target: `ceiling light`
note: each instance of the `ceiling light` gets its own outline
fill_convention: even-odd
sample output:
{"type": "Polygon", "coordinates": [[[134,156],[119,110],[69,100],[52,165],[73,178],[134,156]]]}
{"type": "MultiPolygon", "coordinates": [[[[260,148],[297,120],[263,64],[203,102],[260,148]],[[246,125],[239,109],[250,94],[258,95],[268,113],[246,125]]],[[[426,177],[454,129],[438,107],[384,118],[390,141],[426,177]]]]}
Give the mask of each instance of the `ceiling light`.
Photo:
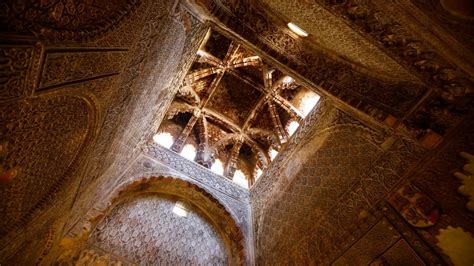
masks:
{"type": "Polygon", "coordinates": [[[296,34],[301,37],[307,37],[308,35],[309,34],[298,26],[293,23],[289,22],[291,23],[288,23],[287,25],[291,31],[292,31],[296,34]]]}
{"type": "Polygon", "coordinates": [[[187,217],[188,211],[184,204],[185,203],[180,202],[176,202],[174,206],[172,212],[181,217],[187,217]]]}
{"type": "Polygon", "coordinates": [[[197,52],[197,56],[198,55],[202,57],[206,55],[207,53],[206,52],[202,50],[198,50],[197,52]]]}

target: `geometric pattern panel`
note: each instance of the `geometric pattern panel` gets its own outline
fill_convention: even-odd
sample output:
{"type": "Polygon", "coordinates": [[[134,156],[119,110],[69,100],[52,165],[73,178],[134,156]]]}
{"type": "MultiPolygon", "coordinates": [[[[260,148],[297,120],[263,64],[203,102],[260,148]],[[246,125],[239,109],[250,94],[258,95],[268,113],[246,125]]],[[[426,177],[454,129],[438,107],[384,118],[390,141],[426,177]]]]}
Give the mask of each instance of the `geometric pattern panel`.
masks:
{"type": "Polygon", "coordinates": [[[200,213],[190,208],[187,217],[180,217],[172,212],[176,201],[165,198],[149,195],[125,201],[116,206],[111,212],[97,227],[91,237],[91,244],[115,254],[125,257],[132,261],[147,265],[169,264],[174,265],[222,265],[227,263],[226,247],[219,234],[200,213]]]}

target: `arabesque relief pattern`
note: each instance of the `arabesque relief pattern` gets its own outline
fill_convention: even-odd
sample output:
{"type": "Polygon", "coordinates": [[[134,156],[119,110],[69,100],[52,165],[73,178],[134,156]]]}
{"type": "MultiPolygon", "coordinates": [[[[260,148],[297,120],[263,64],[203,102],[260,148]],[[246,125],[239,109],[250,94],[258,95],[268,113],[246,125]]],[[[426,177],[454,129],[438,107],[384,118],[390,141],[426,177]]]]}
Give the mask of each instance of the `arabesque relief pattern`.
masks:
{"type": "Polygon", "coordinates": [[[171,212],[176,201],[149,195],[134,198],[118,204],[96,228],[91,236],[91,243],[100,248],[125,257],[137,263],[155,265],[160,263],[181,264],[197,264],[201,265],[210,264],[226,264],[226,248],[218,232],[201,215],[190,208],[187,217],[180,217],[171,212]]]}
{"type": "MultiPolygon", "coordinates": [[[[116,1],[107,3],[107,8],[80,1],[28,1],[21,4],[17,1],[1,3],[0,18],[3,22],[0,31],[25,35],[5,38],[5,42],[16,45],[2,45],[0,54],[2,58],[1,101],[23,99],[2,105],[2,141],[8,140],[7,167],[18,167],[20,175],[9,184],[1,187],[2,209],[10,218],[3,220],[2,237],[10,231],[8,238],[2,238],[1,262],[6,261],[20,261],[24,250],[42,246],[42,239],[29,237],[53,221],[69,214],[73,200],[91,200],[84,191],[114,162],[122,168],[147,140],[141,135],[152,135],[157,122],[150,122],[154,116],[161,117],[174,94],[174,75],[185,45],[192,46],[197,29],[204,33],[200,23],[191,23],[190,15],[178,5],[177,15],[172,14],[171,1],[116,1]],[[143,127],[121,118],[132,113],[141,119],[143,127]],[[128,125],[136,131],[130,133],[127,129],[128,125]],[[156,78],[149,83],[148,75],[156,78]],[[14,239],[15,245],[6,245],[14,239]],[[159,80],[163,87],[155,86],[159,80]],[[146,87],[148,94],[140,92],[146,87]],[[81,183],[83,190],[77,191],[81,183]],[[114,141],[122,138],[127,140],[114,141]]],[[[47,258],[48,252],[44,254],[32,253],[31,260],[47,258]]],[[[73,210],[82,213],[80,205],[73,210]]]]}
{"type": "Polygon", "coordinates": [[[17,167],[19,172],[18,176],[5,186],[0,187],[1,210],[2,214],[0,236],[4,237],[8,232],[30,220],[35,211],[50,204],[61,185],[70,178],[71,167],[75,167],[74,162],[84,146],[90,138],[90,132],[94,124],[94,112],[86,101],[77,96],[62,96],[40,97],[18,103],[14,102],[2,105],[0,113],[0,123],[2,127],[0,139],[8,144],[8,152],[5,162],[9,167],[17,167]],[[64,123],[64,121],[74,121],[74,123],[64,123]]]}
{"type": "Polygon", "coordinates": [[[338,110],[328,102],[322,102],[320,107],[311,116],[309,120],[319,112],[318,123],[312,123],[313,128],[296,132],[302,139],[291,154],[283,154],[278,164],[271,166],[275,172],[270,169],[251,190],[251,200],[258,254],[257,261],[270,264],[284,257],[291,257],[293,252],[305,254],[308,260],[326,264],[340,256],[341,247],[348,246],[356,240],[349,237],[353,232],[352,225],[359,220],[360,213],[370,213],[376,207],[376,203],[385,197],[404,175],[410,164],[416,163],[426,151],[415,143],[406,139],[395,140],[391,146],[384,145],[390,137],[379,130],[371,129],[338,110]],[[290,160],[293,156],[301,159],[301,163],[290,160]]]}
{"type": "MultiPolygon", "coordinates": [[[[178,179],[163,187],[192,193],[188,188],[204,190],[210,198],[203,206],[210,209],[219,228],[230,234],[221,234],[235,241],[231,251],[243,263],[254,263],[250,253],[255,235],[258,264],[301,262],[327,264],[335,262],[361,240],[371,238],[370,229],[384,219],[389,220],[381,232],[396,230],[392,235],[404,237],[394,247],[413,252],[429,264],[451,263],[450,255],[436,245],[437,237],[450,226],[472,233],[473,214],[464,207],[469,198],[456,192],[461,183],[451,174],[465,163],[457,155],[462,151],[472,153],[472,117],[464,118],[472,109],[472,77],[437,52],[435,47],[418,37],[371,1],[347,0],[318,0],[317,4],[326,9],[422,81],[424,85],[401,79],[397,82],[374,77],[297,41],[287,30],[250,1],[198,1],[228,27],[259,49],[258,54],[266,60],[271,58],[309,80],[324,98],[296,132],[249,193],[170,151],[151,144],[151,137],[155,134],[209,27],[197,20],[179,3],[173,1],[125,0],[102,1],[90,0],[65,1],[28,0],[0,2],[0,145],[9,147],[1,159],[2,167],[18,169],[18,176],[0,185],[0,264],[49,264],[57,258],[60,238],[86,240],[93,228],[87,226],[105,216],[119,185],[129,185],[141,192],[154,189],[158,178],[152,182],[145,178],[165,173],[178,179]],[[402,212],[383,202],[408,181],[412,182],[440,207],[441,216],[424,229],[406,223],[402,212]],[[428,152],[415,139],[431,130],[444,137],[437,148],[428,152]],[[390,114],[407,125],[396,131],[380,124],[390,114]],[[342,108],[350,105],[370,116],[342,108]],[[247,205],[249,195],[251,199],[253,222],[247,205]],[[363,117],[364,123],[351,116],[363,117]]],[[[79,246],[63,257],[113,263],[123,255],[97,251],[96,247],[79,246]]],[[[199,241],[199,236],[183,227],[183,234],[188,234],[198,246],[205,242],[214,248],[217,242],[199,241]]],[[[370,262],[390,261],[392,248],[370,262]]],[[[109,218],[100,229],[119,224],[109,218]]],[[[96,231],[94,239],[112,249],[96,231]]],[[[130,252],[136,257],[138,250],[130,246],[130,252]]],[[[226,257],[216,255],[216,262],[222,262],[226,257]]],[[[193,201],[200,202],[205,198],[196,196],[193,201]]],[[[428,15],[434,2],[429,0],[428,15]]],[[[180,244],[170,238],[166,243],[180,244]]]]}
{"type": "Polygon", "coordinates": [[[27,83],[28,73],[32,63],[32,56],[34,48],[30,46],[0,46],[0,69],[3,71],[0,75],[0,100],[7,100],[23,96],[28,92],[27,83]]]}
{"type": "Polygon", "coordinates": [[[107,2],[82,0],[80,1],[67,1],[63,0],[57,1],[40,1],[29,0],[25,1],[9,1],[3,2],[0,6],[0,11],[1,31],[22,33],[25,34],[32,34],[56,41],[63,41],[72,40],[77,41],[95,38],[111,30],[134,11],[144,1],[138,0],[127,1],[123,0],[116,0],[107,2]]]}

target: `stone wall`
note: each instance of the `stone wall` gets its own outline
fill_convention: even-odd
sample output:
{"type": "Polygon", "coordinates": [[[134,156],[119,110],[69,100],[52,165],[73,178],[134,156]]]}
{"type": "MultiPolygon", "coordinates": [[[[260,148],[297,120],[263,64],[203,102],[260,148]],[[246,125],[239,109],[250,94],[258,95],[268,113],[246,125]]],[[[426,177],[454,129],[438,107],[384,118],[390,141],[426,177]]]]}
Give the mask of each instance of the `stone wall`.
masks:
{"type": "Polygon", "coordinates": [[[296,137],[289,145],[294,147],[279,155],[265,175],[256,184],[251,190],[251,201],[255,227],[256,243],[258,252],[257,259],[258,264],[270,264],[280,260],[297,261],[308,261],[319,264],[326,264],[335,259],[356,234],[353,225],[357,224],[364,228],[365,222],[373,223],[371,214],[378,204],[403,177],[407,170],[419,160],[426,151],[414,142],[399,136],[392,136],[383,130],[370,128],[339,110],[327,100],[322,102],[307,119],[307,126],[297,131],[296,137]]]}
{"type": "Polygon", "coordinates": [[[164,114],[206,31],[206,27],[173,1],[123,1],[117,0],[103,7],[101,3],[87,4],[75,0],[65,5],[62,1],[44,5],[34,2],[22,4],[15,0],[1,4],[0,52],[2,68],[1,106],[0,116],[2,152],[7,149],[2,159],[2,167],[7,170],[14,169],[18,175],[0,187],[2,218],[2,229],[0,233],[0,262],[22,264],[42,261],[61,237],[88,209],[95,193],[94,188],[113,184],[118,173],[123,172],[157,128],[164,114]]]}

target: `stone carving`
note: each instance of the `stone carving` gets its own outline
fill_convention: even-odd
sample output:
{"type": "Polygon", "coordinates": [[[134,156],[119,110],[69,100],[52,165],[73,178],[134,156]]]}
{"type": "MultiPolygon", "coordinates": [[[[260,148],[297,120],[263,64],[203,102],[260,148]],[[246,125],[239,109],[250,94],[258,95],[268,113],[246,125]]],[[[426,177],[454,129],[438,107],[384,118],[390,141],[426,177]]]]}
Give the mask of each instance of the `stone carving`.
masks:
{"type": "Polygon", "coordinates": [[[378,201],[382,200],[404,175],[407,169],[407,163],[414,165],[426,151],[410,139],[400,138],[386,150],[380,148],[384,142],[384,133],[364,126],[349,116],[332,107],[326,102],[322,102],[318,113],[309,116],[318,117],[318,121],[313,121],[311,130],[303,128],[296,132],[296,138],[301,133],[298,145],[290,154],[282,153],[271,165],[268,173],[264,174],[251,191],[251,201],[254,219],[258,256],[269,262],[277,261],[298,249],[308,253],[310,259],[324,265],[337,258],[340,245],[351,245],[347,236],[353,230],[349,229],[356,220],[360,226],[360,214],[365,209],[374,207],[378,201]],[[350,159],[345,157],[344,149],[350,150],[350,159]],[[295,157],[300,159],[300,165],[290,159],[295,157]],[[355,163],[346,166],[346,161],[355,163]]]}
{"type": "MultiPolygon", "coordinates": [[[[226,244],[228,258],[236,263],[243,260],[245,256],[244,246],[242,242],[242,233],[224,206],[217,200],[203,189],[195,185],[185,181],[168,177],[153,177],[131,181],[118,187],[108,198],[96,203],[97,206],[90,210],[85,220],[77,225],[73,231],[69,232],[69,236],[65,237],[62,241],[63,247],[57,261],[69,261],[77,259],[79,253],[86,245],[85,241],[89,238],[90,233],[96,234],[91,239],[91,241],[98,241],[98,244],[108,240],[100,238],[100,233],[94,233],[97,223],[101,229],[101,224],[105,226],[111,210],[115,210],[115,206],[118,206],[127,199],[131,199],[135,198],[139,195],[149,195],[153,193],[161,197],[181,198],[196,207],[196,209],[206,214],[212,222],[226,244]],[[103,220],[106,215],[105,222],[99,222],[103,220]]],[[[138,246],[132,245],[129,250],[136,250],[131,253],[136,254],[142,252],[137,250],[138,246]]],[[[119,226],[109,230],[121,230],[119,226]]],[[[135,203],[141,205],[142,200],[135,203]]],[[[133,227],[133,223],[126,225],[133,227]]],[[[150,255],[154,252],[147,251],[150,255]]],[[[124,236],[125,237],[132,237],[132,235],[124,236]]],[[[165,225],[163,229],[168,230],[165,225]]],[[[123,254],[112,252],[118,255],[123,254]]],[[[150,207],[155,203],[150,203],[150,207]]],[[[156,196],[150,196],[156,199],[156,196]]],[[[128,258],[134,260],[137,258],[128,258]]]]}
{"type": "Polygon", "coordinates": [[[109,50],[98,50],[100,51],[67,52],[48,52],[46,56],[42,78],[40,85],[41,88],[58,85],[61,83],[101,77],[102,76],[118,74],[123,68],[126,63],[126,51],[109,50]]]}
{"type": "Polygon", "coordinates": [[[32,63],[33,47],[24,46],[26,47],[17,46],[13,47],[4,46],[0,46],[0,100],[7,100],[23,96],[27,93],[27,80],[29,71],[32,63]]]}
{"type": "Polygon", "coordinates": [[[115,257],[114,257],[110,254],[102,254],[105,252],[101,252],[93,249],[86,249],[82,251],[81,252],[78,259],[76,263],[78,265],[104,265],[111,266],[134,265],[138,265],[134,263],[128,263],[128,261],[123,261],[115,257]]]}
{"type": "Polygon", "coordinates": [[[125,18],[131,14],[142,1],[138,0],[127,1],[123,0],[114,0],[110,2],[104,3],[100,1],[88,1],[84,0],[78,1],[57,1],[53,2],[43,1],[9,1],[3,2],[0,6],[0,11],[1,31],[10,31],[35,34],[38,37],[43,37],[48,39],[63,40],[83,40],[92,39],[114,28],[125,18]]]}
{"type": "MultiPolygon", "coordinates": [[[[429,84],[433,84],[436,92],[432,97],[433,99],[420,108],[422,112],[427,112],[426,117],[422,119],[418,117],[417,122],[414,120],[410,125],[416,127],[423,127],[422,121],[431,120],[436,120],[446,128],[454,126],[456,121],[444,121],[436,119],[437,115],[429,110],[434,109],[438,111],[439,101],[443,101],[445,106],[443,108],[444,112],[450,113],[454,112],[453,117],[459,110],[464,112],[471,104],[474,85],[466,73],[450,63],[435,52],[429,44],[418,38],[407,29],[395,21],[387,14],[373,3],[355,0],[339,1],[317,0],[321,5],[326,7],[332,12],[340,16],[351,24],[357,30],[368,38],[375,40],[377,44],[401,63],[424,79],[429,84]],[[469,97],[471,100],[460,100],[461,97],[469,97]]],[[[440,134],[444,134],[444,130],[441,130],[440,134]]]]}
{"type": "Polygon", "coordinates": [[[231,182],[230,180],[225,179],[203,167],[182,157],[171,151],[158,145],[154,144],[147,147],[144,151],[161,162],[175,169],[205,185],[213,188],[236,199],[240,199],[248,197],[248,191],[231,182]]]}
{"type": "Polygon", "coordinates": [[[321,84],[327,91],[357,108],[373,116],[377,119],[383,120],[388,113],[398,116],[405,112],[415,103],[414,99],[422,95],[425,90],[422,86],[402,82],[396,83],[391,83],[367,76],[356,71],[347,65],[332,59],[302,44],[281,28],[271,22],[265,12],[254,6],[251,1],[241,1],[237,2],[225,1],[221,4],[210,1],[206,1],[205,5],[210,12],[234,31],[276,59],[288,65],[299,73],[317,84],[321,84]]]}
{"type": "Polygon", "coordinates": [[[70,169],[84,146],[90,137],[89,133],[94,123],[93,119],[94,115],[88,102],[82,98],[70,96],[58,96],[54,97],[41,97],[20,103],[15,102],[2,105],[0,109],[0,123],[2,127],[0,139],[8,141],[9,147],[5,162],[9,165],[21,167],[20,175],[6,186],[0,188],[0,208],[4,218],[1,221],[0,237],[4,237],[8,232],[28,221],[34,212],[50,202],[62,184],[67,181],[70,169]],[[74,121],[74,123],[64,123],[64,121],[74,121]]]}
{"type": "Polygon", "coordinates": [[[178,264],[197,264],[201,265],[210,264],[225,264],[227,260],[226,247],[218,232],[213,227],[200,213],[190,208],[186,218],[180,217],[172,213],[173,208],[176,200],[172,200],[153,196],[143,196],[134,199],[130,199],[117,205],[97,226],[91,236],[90,241],[97,247],[125,257],[140,264],[159,264],[163,263],[178,264]]]}
{"type": "Polygon", "coordinates": [[[463,173],[459,172],[455,172],[454,175],[462,181],[463,185],[458,188],[458,191],[469,198],[469,202],[466,204],[466,208],[474,212],[474,156],[470,154],[465,152],[461,152],[461,156],[467,160],[467,162],[464,166],[463,169],[467,174],[467,175],[463,173]]]}

